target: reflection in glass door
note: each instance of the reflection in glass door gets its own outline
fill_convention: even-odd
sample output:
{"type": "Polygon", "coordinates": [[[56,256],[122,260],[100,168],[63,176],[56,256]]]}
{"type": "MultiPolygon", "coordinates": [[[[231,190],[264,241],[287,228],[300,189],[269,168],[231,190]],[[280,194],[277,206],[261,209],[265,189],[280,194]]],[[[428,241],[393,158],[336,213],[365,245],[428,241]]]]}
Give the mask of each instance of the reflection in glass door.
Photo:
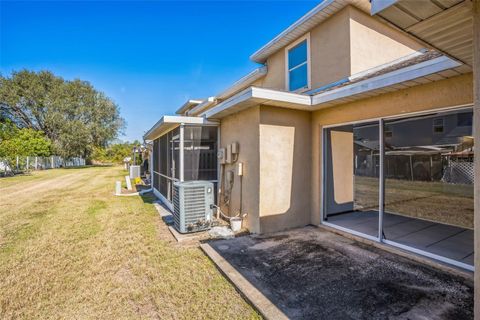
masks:
{"type": "Polygon", "coordinates": [[[394,242],[473,266],[473,244],[474,184],[474,143],[472,129],[473,114],[471,110],[463,110],[425,115],[404,119],[385,121],[384,133],[385,145],[385,194],[384,235],[386,241],[394,242]]]}
{"type": "Polygon", "coordinates": [[[411,117],[356,124],[345,125],[324,129],[324,222],[335,227],[468,269],[473,271],[474,250],[473,231],[474,209],[474,160],[473,111],[469,109],[439,112],[411,117]],[[379,140],[379,123],[384,126],[379,140]]]}
{"type": "Polygon", "coordinates": [[[379,214],[378,209],[379,183],[379,126],[377,122],[358,125],[347,125],[326,129],[325,134],[326,157],[325,220],[340,227],[373,237],[378,237],[379,214]]]}

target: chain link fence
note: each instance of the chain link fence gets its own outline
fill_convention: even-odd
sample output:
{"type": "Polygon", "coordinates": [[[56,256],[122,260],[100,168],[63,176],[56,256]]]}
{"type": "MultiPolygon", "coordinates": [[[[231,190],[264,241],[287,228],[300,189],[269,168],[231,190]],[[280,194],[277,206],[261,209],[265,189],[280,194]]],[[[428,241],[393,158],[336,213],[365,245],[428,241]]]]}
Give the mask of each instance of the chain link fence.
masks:
{"type": "Polygon", "coordinates": [[[19,173],[27,172],[35,170],[42,170],[58,168],[75,167],[85,166],[86,163],[84,158],[78,157],[66,159],[59,156],[42,157],[32,156],[15,156],[17,157],[0,158],[0,176],[12,176],[19,173]]]}

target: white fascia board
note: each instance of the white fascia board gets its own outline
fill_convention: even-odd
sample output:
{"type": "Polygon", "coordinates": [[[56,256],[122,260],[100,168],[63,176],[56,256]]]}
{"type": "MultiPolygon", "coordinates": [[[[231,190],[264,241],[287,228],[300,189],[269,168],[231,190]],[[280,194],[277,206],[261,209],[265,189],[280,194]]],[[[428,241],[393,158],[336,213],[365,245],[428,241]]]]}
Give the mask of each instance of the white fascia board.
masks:
{"type": "Polygon", "coordinates": [[[251,87],[252,91],[252,97],[260,99],[276,101],[297,104],[307,106],[311,106],[311,96],[307,95],[295,93],[261,88],[255,87],[251,87]]]}
{"type": "Polygon", "coordinates": [[[195,115],[195,114],[204,110],[215,103],[217,100],[217,98],[215,97],[210,97],[198,105],[187,111],[187,115],[195,115]]]}
{"type": "Polygon", "coordinates": [[[398,2],[400,0],[371,0],[371,14],[372,16],[382,11],[398,2]]]}
{"type": "Polygon", "coordinates": [[[208,110],[204,113],[203,114],[204,117],[208,119],[225,110],[236,105],[249,99],[252,98],[252,92],[251,88],[247,88],[239,93],[224,101],[218,104],[214,107],[208,110]]]}
{"type": "Polygon", "coordinates": [[[263,63],[268,55],[271,53],[272,47],[276,47],[280,42],[280,47],[282,47],[289,43],[293,37],[294,39],[300,36],[305,33],[300,27],[326,8],[332,4],[336,0],[324,0],[318,5],[296,21],[270,41],[250,56],[250,59],[258,63],[263,63]],[[289,38],[290,40],[286,39],[289,38]]]}
{"type": "Polygon", "coordinates": [[[325,103],[378,89],[390,86],[442,71],[460,66],[460,63],[446,56],[442,56],[437,58],[426,61],[381,75],[329,91],[321,93],[311,96],[307,95],[275,90],[255,87],[250,87],[211,108],[202,114],[205,118],[211,118],[220,113],[241,103],[248,101],[256,101],[260,104],[267,101],[285,103],[291,104],[293,109],[315,110],[315,106],[325,103]]]}
{"type": "Polygon", "coordinates": [[[180,107],[176,112],[176,114],[182,114],[187,111],[191,108],[197,105],[202,103],[205,100],[195,99],[190,99],[180,107]]]}
{"type": "Polygon", "coordinates": [[[343,87],[315,95],[312,98],[312,105],[315,106],[324,103],[347,97],[366,92],[390,86],[438,72],[448,69],[457,67],[462,64],[445,56],[440,57],[401,69],[390,72],[380,76],[365,80],[343,87]]]}
{"type": "Polygon", "coordinates": [[[243,102],[250,100],[255,100],[259,101],[259,105],[263,101],[275,101],[294,104],[307,107],[311,106],[311,96],[287,92],[269,89],[254,87],[249,87],[236,95],[220,103],[211,109],[206,111],[203,115],[207,118],[211,118],[220,113],[243,102]]]}
{"type": "Polygon", "coordinates": [[[155,139],[166,129],[168,129],[177,125],[183,124],[202,125],[214,125],[218,122],[211,121],[203,117],[198,117],[176,116],[171,116],[165,115],[149,130],[143,136],[144,140],[151,140],[155,139]]]}
{"type": "Polygon", "coordinates": [[[183,124],[209,124],[208,120],[202,117],[181,116],[164,116],[163,119],[164,119],[163,123],[183,124]]]}
{"type": "Polygon", "coordinates": [[[261,67],[256,69],[251,72],[240,79],[234,83],[228,88],[219,94],[217,96],[218,99],[224,99],[252,84],[255,81],[261,78],[267,74],[267,66],[263,66],[261,67]]]}

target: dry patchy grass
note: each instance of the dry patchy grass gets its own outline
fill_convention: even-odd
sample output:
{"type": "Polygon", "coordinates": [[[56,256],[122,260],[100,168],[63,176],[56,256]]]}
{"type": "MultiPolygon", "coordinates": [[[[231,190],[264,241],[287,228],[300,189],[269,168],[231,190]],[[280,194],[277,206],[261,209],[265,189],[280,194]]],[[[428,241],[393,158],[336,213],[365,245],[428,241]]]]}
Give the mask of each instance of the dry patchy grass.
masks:
{"type": "MultiPolygon", "coordinates": [[[[429,182],[387,179],[385,193],[385,210],[389,212],[422,219],[473,229],[474,206],[473,197],[473,186],[469,185],[456,185],[439,182],[429,182]]],[[[355,177],[355,203],[365,209],[378,209],[378,179],[366,177],[355,177]]]]}
{"type": "Polygon", "coordinates": [[[142,319],[247,319],[259,317],[224,278],[197,247],[178,247],[172,240],[151,203],[151,198],[113,197],[114,181],[123,177],[121,168],[88,168],[75,170],[55,170],[39,172],[32,175],[0,179],[0,299],[0,319],[142,319]]]}

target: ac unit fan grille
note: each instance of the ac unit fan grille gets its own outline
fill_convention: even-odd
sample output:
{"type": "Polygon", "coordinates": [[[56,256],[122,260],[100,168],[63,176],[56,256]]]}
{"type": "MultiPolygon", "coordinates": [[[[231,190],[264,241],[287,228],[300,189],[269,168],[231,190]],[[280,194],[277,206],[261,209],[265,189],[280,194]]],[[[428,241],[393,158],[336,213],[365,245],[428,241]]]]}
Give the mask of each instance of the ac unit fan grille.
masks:
{"type": "Polygon", "coordinates": [[[182,213],[181,198],[183,195],[183,225],[184,229],[189,229],[189,231],[193,231],[205,229],[205,225],[202,226],[199,222],[205,223],[206,215],[206,210],[205,186],[187,186],[189,185],[180,186],[176,185],[173,199],[174,211],[174,225],[177,230],[182,230],[182,221],[181,217],[182,213]]]}

